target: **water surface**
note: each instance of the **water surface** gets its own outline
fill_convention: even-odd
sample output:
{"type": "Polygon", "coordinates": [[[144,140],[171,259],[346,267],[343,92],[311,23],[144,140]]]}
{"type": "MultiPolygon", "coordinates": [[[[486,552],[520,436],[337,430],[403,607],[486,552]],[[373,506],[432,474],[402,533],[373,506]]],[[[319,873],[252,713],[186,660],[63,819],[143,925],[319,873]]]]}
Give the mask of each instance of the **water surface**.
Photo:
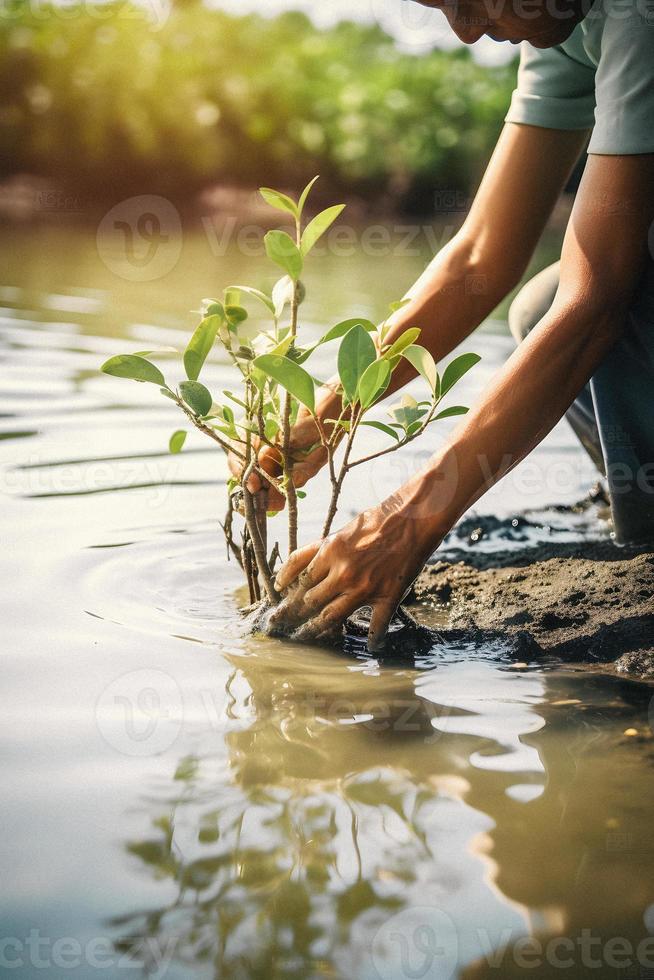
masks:
{"type": "MultiPolygon", "coordinates": [[[[98,976],[368,978],[557,976],[646,977],[654,962],[654,923],[653,760],[651,690],[628,680],[551,665],[524,669],[499,649],[437,648],[413,662],[385,662],[246,636],[235,610],[239,570],[226,562],[218,525],[223,509],[224,460],[194,432],[179,458],[166,454],[168,436],[180,423],[175,409],[151,388],[107,378],[96,370],[109,353],[182,343],[200,299],[233,280],[269,285],[269,268],[231,248],[216,257],[201,231],[186,235],[175,267],[153,282],[124,278],[98,251],[93,233],[55,225],[3,233],[0,351],[2,358],[0,444],[3,490],[2,840],[2,969],[14,977],[98,976]]],[[[508,517],[529,507],[543,510],[543,535],[604,533],[601,528],[567,524],[546,505],[580,498],[594,475],[564,424],[478,507],[508,517]]],[[[354,311],[378,319],[427,261],[424,253],[385,260],[329,257],[306,278],[310,297],[303,311],[309,335],[354,311]]],[[[444,435],[434,431],[433,443],[383,460],[360,474],[344,514],[378,500],[410,474],[444,435]]],[[[477,349],[485,358],[456,400],[472,400],[512,348],[503,321],[495,319],[461,349],[477,349]]],[[[218,389],[229,373],[216,361],[207,367],[208,386],[218,389]]],[[[318,521],[304,514],[306,539],[317,534],[318,521]]]]}

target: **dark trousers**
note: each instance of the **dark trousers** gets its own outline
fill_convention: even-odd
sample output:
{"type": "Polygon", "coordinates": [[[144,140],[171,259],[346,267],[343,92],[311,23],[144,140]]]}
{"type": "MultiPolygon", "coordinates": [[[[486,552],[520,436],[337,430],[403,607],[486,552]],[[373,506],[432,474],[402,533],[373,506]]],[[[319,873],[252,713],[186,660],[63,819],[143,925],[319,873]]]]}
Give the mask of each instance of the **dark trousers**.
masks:
{"type": "MultiPolygon", "coordinates": [[[[616,541],[620,543],[645,543],[654,540],[654,268],[650,261],[643,282],[643,287],[629,312],[624,332],[566,413],[566,417],[584,447],[607,481],[616,541]]],[[[509,326],[516,341],[520,343],[551,307],[559,282],[559,263],[555,263],[538,274],[523,287],[509,308],[509,326]]]]}

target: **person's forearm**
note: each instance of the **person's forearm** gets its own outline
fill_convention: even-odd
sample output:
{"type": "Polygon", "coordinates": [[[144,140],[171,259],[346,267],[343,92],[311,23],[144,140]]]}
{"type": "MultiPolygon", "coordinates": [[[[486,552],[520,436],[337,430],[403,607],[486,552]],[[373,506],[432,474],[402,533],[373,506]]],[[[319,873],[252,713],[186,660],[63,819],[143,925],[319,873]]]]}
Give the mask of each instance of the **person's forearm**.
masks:
{"type": "MultiPolygon", "coordinates": [[[[439,252],[407,294],[408,302],[391,316],[387,321],[391,326],[384,343],[391,343],[410,327],[420,327],[421,334],[417,342],[429,349],[437,364],[473,332],[517,283],[523,267],[469,241],[461,233],[439,252]]],[[[409,362],[402,360],[394,373],[390,391],[400,388],[416,375],[409,362]]]]}
{"type": "MultiPolygon", "coordinates": [[[[393,341],[408,327],[420,327],[422,332],[418,342],[429,349],[438,363],[471,333],[519,281],[531,257],[553,207],[582,148],[587,135],[582,131],[555,130],[507,123],[502,132],[463,226],[453,239],[439,252],[409,292],[410,301],[392,315],[388,340],[393,341]]],[[[389,395],[405,384],[416,374],[404,358],[393,374],[389,395]]],[[[332,418],[339,399],[324,390],[317,401],[319,415],[332,418]]]]}
{"type": "Polygon", "coordinates": [[[625,313],[623,308],[599,310],[595,303],[587,306],[572,304],[553,308],[495,376],[481,401],[457,428],[446,446],[434,456],[421,472],[399,491],[407,517],[423,521],[425,536],[435,547],[463,513],[487,490],[527,455],[544,437],[563,415],[616,340],[623,326],[625,313]]]}
{"type": "MultiPolygon", "coordinates": [[[[428,348],[438,363],[481,323],[513,287],[522,270],[492,260],[459,235],[440,251],[407,294],[408,302],[388,318],[390,329],[384,341],[389,345],[409,327],[420,327],[422,332],[417,342],[428,348]]],[[[336,393],[339,378],[332,378],[318,394],[317,411],[320,418],[332,418],[341,400],[336,393]]],[[[403,359],[394,371],[387,394],[392,394],[417,375],[410,362],[403,359]]]]}

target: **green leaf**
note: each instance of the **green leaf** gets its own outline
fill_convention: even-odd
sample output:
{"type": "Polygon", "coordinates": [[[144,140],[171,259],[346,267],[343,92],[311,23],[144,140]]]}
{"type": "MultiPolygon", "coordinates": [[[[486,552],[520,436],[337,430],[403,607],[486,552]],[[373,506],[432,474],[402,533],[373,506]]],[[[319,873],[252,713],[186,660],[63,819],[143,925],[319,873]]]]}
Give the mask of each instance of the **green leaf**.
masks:
{"type": "Polygon", "coordinates": [[[391,302],[389,305],[389,309],[391,313],[395,312],[403,307],[410,301],[410,297],[406,297],[398,301],[391,302]]]}
{"type": "Polygon", "coordinates": [[[317,174],[305,187],[300,196],[297,207],[298,219],[302,215],[305,204],[309,194],[316,181],[320,178],[317,174]]]}
{"type": "Polygon", "coordinates": [[[224,289],[223,294],[225,306],[232,305],[240,305],[240,287],[236,286],[229,286],[224,289]]]}
{"type": "Polygon", "coordinates": [[[259,370],[254,366],[254,361],[250,366],[250,379],[259,391],[263,392],[267,381],[267,377],[265,373],[259,370]]]}
{"type": "Polygon", "coordinates": [[[170,389],[161,386],[160,390],[161,394],[170,399],[176,402],[176,398],[174,393],[170,391],[170,389]]]}
{"type": "Polygon", "coordinates": [[[249,361],[253,360],[254,356],[253,349],[245,345],[241,345],[234,353],[234,355],[237,359],[249,361]]]}
{"type": "Polygon", "coordinates": [[[205,416],[210,412],[213,402],[211,394],[205,386],[196,380],[188,380],[181,383],[179,387],[182,398],[195,414],[199,416],[205,416]]]}
{"type": "Polygon", "coordinates": [[[345,335],[339,348],[337,363],[339,376],[347,399],[351,404],[355,400],[359,383],[367,367],[376,360],[377,354],[373,340],[361,324],[357,322],[345,335]]]}
{"type": "Polygon", "coordinates": [[[298,213],[298,207],[294,201],[288,196],[279,191],[266,187],[260,187],[259,192],[262,197],[269,205],[278,210],[287,212],[296,217],[298,213]]]}
{"type": "Polygon", "coordinates": [[[390,366],[388,362],[380,359],[375,361],[367,367],[362,376],[358,386],[357,397],[364,409],[370,407],[383,393],[386,389],[390,380],[391,370],[390,366]]]}
{"type": "Polygon", "coordinates": [[[306,257],[318,240],[331,225],[344,209],[345,204],[332,206],[322,211],[311,220],[302,233],[300,249],[303,257],[306,257]]]}
{"type": "Polygon", "coordinates": [[[262,291],[253,287],[239,285],[239,286],[232,287],[257,299],[275,316],[275,306],[271,298],[262,291]]]}
{"type": "Polygon", "coordinates": [[[272,354],[277,354],[282,356],[286,355],[294,339],[290,330],[289,331],[276,346],[268,352],[272,354]]]}
{"type": "Polygon", "coordinates": [[[217,315],[224,319],[224,308],[221,302],[214,299],[203,299],[201,305],[203,318],[213,315],[217,315]]]}
{"type": "Polygon", "coordinates": [[[171,436],[169,442],[169,453],[176,454],[180,453],[185,442],[187,434],[185,430],[175,430],[171,436]]]}
{"type": "Polygon", "coordinates": [[[360,324],[367,331],[372,333],[376,331],[375,325],[370,321],[364,318],[358,317],[354,317],[340,322],[331,328],[312,346],[306,349],[294,358],[298,363],[304,363],[313,352],[319,347],[324,344],[343,337],[353,326],[360,324]]]}
{"type": "Polygon", "coordinates": [[[228,426],[221,424],[213,424],[209,427],[219,432],[227,438],[230,439],[234,439],[238,437],[237,428],[228,426]]]}
{"type": "Polygon", "coordinates": [[[144,357],[172,353],[179,353],[178,349],[174,347],[169,346],[156,349],[145,350],[134,352],[134,355],[144,357]]]}
{"type": "Polygon", "coordinates": [[[403,353],[406,348],[413,344],[420,334],[420,328],[409,328],[401,334],[383,354],[383,357],[390,359],[399,354],[403,353]]]}
{"type": "Polygon", "coordinates": [[[435,392],[438,385],[438,376],[435,362],[433,357],[427,349],[419,345],[412,345],[406,347],[402,354],[428,383],[432,392],[435,392]]]}
{"type": "Polygon", "coordinates": [[[315,407],[314,382],[310,375],[300,366],[285,356],[273,354],[262,354],[254,360],[254,366],[278,383],[313,413],[315,407]]]}
{"type": "Polygon", "coordinates": [[[225,315],[231,326],[232,325],[236,325],[247,319],[248,315],[247,310],[240,305],[232,304],[225,306],[225,315]]]}
{"type": "Polygon", "coordinates": [[[468,407],[462,406],[452,406],[444,410],[434,417],[433,421],[450,417],[464,415],[469,411],[468,407]]]}
{"type": "Polygon", "coordinates": [[[414,398],[409,395],[404,395],[399,404],[393,405],[389,410],[389,415],[407,431],[416,422],[424,417],[427,413],[427,409],[420,407],[414,398]]]}
{"type": "Polygon", "coordinates": [[[306,491],[300,490],[301,489],[296,489],[296,495],[298,499],[305,499],[307,495],[306,491]]]}
{"type": "Polygon", "coordinates": [[[293,280],[298,279],[302,271],[303,262],[301,254],[296,244],[286,232],[279,230],[273,230],[266,233],[264,240],[265,249],[268,257],[286,271],[293,280]]]}
{"type": "Polygon", "coordinates": [[[273,441],[280,430],[279,424],[275,418],[270,415],[265,421],[264,430],[264,434],[268,440],[273,441]]]}
{"type": "Polygon", "coordinates": [[[480,356],[475,353],[466,353],[459,356],[447,365],[442,377],[441,386],[441,398],[476,364],[481,360],[480,356]]]}
{"type": "Polygon", "coordinates": [[[101,367],[101,371],[112,376],[130,379],[141,382],[150,382],[166,388],[166,381],[161,371],[153,364],[142,356],[135,354],[122,354],[109,358],[101,367]]]}
{"type": "Polygon", "coordinates": [[[207,356],[213,345],[222,321],[220,316],[214,314],[203,319],[194,332],[188,344],[183,356],[184,365],[188,379],[197,380],[207,356]]]}
{"type": "Polygon", "coordinates": [[[326,343],[344,336],[348,333],[350,329],[358,324],[362,326],[366,331],[371,333],[375,332],[376,327],[370,320],[359,317],[347,319],[338,323],[327,331],[321,338],[316,346],[326,343]]]}
{"type": "Polygon", "coordinates": [[[223,390],[223,394],[228,398],[241,407],[247,411],[247,407],[244,401],[243,401],[232,393],[232,392],[227,390],[223,390]]]}
{"type": "Polygon", "coordinates": [[[328,418],[324,421],[328,424],[336,426],[341,428],[346,431],[350,431],[351,425],[350,420],[340,419],[334,419],[328,418]]]}
{"type": "Polygon", "coordinates": [[[396,431],[388,425],[376,420],[364,420],[359,424],[372,427],[392,437],[395,441],[399,441],[399,437],[396,431]]]}

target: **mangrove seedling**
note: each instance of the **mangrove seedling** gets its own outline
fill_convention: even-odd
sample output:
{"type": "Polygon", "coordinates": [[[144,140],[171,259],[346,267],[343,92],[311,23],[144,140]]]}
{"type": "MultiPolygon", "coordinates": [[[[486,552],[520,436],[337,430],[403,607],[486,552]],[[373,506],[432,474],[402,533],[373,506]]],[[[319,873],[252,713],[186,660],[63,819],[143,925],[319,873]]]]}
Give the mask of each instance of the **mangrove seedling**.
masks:
{"type": "MultiPolygon", "coordinates": [[[[296,549],[298,538],[298,499],[307,495],[294,483],[294,468],[300,457],[292,445],[291,430],[301,407],[315,420],[317,440],[305,453],[322,446],[332,491],[323,526],[323,536],[330,534],[346,477],[356,467],[403,447],[421,436],[434,421],[466,413],[467,408],[458,404],[442,409],[440,403],[479,358],[475,353],[464,353],[450,362],[440,376],[431,353],[418,343],[421,329],[412,326],[389,344],[387,321],[378,326],[362,316],[351,317],[334,325],[312,344],[303,342],[298,313],[305,294],[301,276],[315,244],[342,212],[344,205],[333,205],[305,222],[304,211],[315,177],[296,201],[277,190],[260,188],[261,197],[272,207],[291,216],[293,235],[282,229],[269,230],[264,238],[266,255],[284,272],[269,293],[246,285],[227,285],[220,299],[203,300],[200,320],[182,354],[183,379],[171,385],[153,360],[157,350],[115,355],[101,366],[106,374],[155,385],[164,397],[173,401],[191,424],[239,462],[240,475],[227,481],[228,512],[222,525],[228,549],[245,572],[251,605],[264,599],[274,605],[281,599],[274,587],[275,562],[281,557],[277,542],[271,548],[268,535],[267,489],[251,492],[251,475],[257,472],[264,488],[273,487],[286,498],[289,553],[296,549]],[[316,351],[338,340],[337,358],[339,410],[332,419],[320,419],[316,413],[316,390],[320,383],[306,366],[316,351]],[[421,401],[406,395],[388,409],[387,420],[377,417],[377,409],[402,358],[410,362],[426,386],[421,401]],[[213,394],[199,378],[206,360],[216,345],[232,365],[234,382],[230,388],[213,394]],[[356,456],[357,435],[367,426],[382,432],[390,442],[382,449],[356,456]],[[279,474],[273,477],[260,467],[258,452],[262,446],[272,447],[279,461],[279,474]],[[253,335],[246,306],[253,302],[265,311],[266,325],[253,335]],[[237,514],[243,520],[239,534],[234,523],[237,514]]],[[[178,429],[170,436],[169,451],[179,453],[185,444],[186,430],[178,429]]]]}

